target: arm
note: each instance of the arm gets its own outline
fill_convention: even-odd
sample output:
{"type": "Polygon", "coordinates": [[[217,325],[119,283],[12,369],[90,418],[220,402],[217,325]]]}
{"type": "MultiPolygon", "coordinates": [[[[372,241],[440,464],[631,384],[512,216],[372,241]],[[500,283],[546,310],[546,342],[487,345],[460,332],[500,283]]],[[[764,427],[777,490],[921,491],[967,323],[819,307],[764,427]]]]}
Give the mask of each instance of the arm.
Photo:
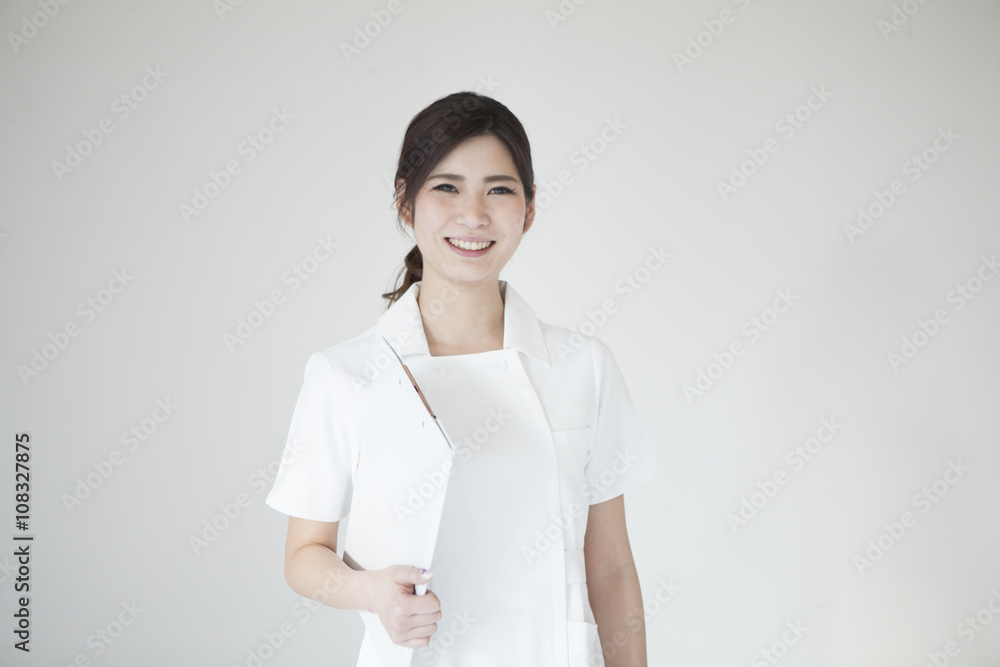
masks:
{"type": "Polygon", "coordinates": [[[418,568],[405,565],[395,565],[379,570],[353,570],[336,553],[339,522],[322,522],[290,516],[285,548],[285,578],[291,588],[301,595],[335,608],[365,611],[376,613],[394,643],[411,648],[423,648],[429,645],[430,637],[436,630],[436,623],[441,617],[440,602],[432,590],[421,596],[414,595],[414,583],[427,583],[427,578],[421,577],[418,568]]]}
{"type": "Polygon", "coordinates": [[[290,587],[301,595],[335,608],[372,611],[370,601],[366,595],[371,586],[366,582],[372,573],[352,570],[336,553],[339,522],[321,522],[290,516],[285,548],[285,578],[290,587]]]}
{"type": "Polygon", "coordinates": [[[623,494],[613,499],[589,507],[584,553],[589,600],[597,623],[607,667],[645,667],[647,663],[643,601],[626,528],[623,494]]]}

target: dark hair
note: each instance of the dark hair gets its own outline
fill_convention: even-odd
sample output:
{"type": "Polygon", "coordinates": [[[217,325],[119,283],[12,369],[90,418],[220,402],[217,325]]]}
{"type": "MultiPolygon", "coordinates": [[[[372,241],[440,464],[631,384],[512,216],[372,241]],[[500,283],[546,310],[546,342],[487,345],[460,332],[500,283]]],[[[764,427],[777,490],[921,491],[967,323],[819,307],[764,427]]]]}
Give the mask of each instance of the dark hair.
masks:
{"type": "MultiPolygon", "coordinates": [[[[415,220],[415,199],[433,168],[459,144],[469,138],[487,135],[494,136],[505,145],[510,153],[523,186],[526,204],[532,203],[534,177],[528,138],[522,124],[505,105],[489,97],[469,91],[461,91],[437,100],[414,116],[407,129],[402,143],[398,165],[394,180],[395,187],[394,200],[400,212],[407,211],[411,220],[415,220]],[[400,187],[401,178],[405,183],[405,188],[400,187]]],[[[416,282],[422,279],[422,258],[419,247],[415,245],[404,258],[404,265],[397,276],[395,290],[382,295],[388,302],[387,309],[416,282]]],[[[407,228],[399,213],[396,220],[404,234],[407,228]]]]}

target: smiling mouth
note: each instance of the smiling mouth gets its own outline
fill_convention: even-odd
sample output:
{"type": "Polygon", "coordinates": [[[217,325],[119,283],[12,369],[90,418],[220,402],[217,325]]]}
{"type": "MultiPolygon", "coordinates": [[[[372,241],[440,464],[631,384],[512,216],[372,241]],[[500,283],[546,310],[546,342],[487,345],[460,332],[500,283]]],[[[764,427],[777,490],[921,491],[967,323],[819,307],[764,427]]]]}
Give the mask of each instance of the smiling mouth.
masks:
{"type": "Polygon", "coordinates": [[[472,242],[455,239],[446,236],[446,240],[454,247],[465,250],[474,251],[484,250],[492,246],[496,241],[490,241],[472,242]]]}

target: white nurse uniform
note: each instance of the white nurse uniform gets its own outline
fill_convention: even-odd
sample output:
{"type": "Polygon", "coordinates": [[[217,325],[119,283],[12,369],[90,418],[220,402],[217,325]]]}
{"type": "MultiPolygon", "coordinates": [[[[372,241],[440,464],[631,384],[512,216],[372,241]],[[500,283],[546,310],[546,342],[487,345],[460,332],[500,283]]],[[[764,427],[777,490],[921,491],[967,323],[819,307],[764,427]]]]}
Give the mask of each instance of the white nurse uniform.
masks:
{"type": "MultiPolygon", "coordinates": [[[[340,521],[349,516],[354,474],[363,444],[361,435],[369,387],[379,379],[378,337],[386,337],[410,369],[456,446],[455,463],[450,473],[429,589],[441,600],[442,617],[428,647],[414,651],[412,665],[489,665],[604,666],[599,637],[587,592],[583,547],[589,507],[656,479],[656,463],[613,354],[600,340],[541,322],[520,295],[504,281],[498,281],[504,300],[503,349],[478,353],[431,357],[416,299],[422,283],[416,282],[364,334],[310,357],[292,420],[285,453],[267,504],[285,514],[320,521],[340,521]]],[[[381,667],[366,632],[356,666],[381,667]]],[[[411,493],[408,501],[411,511],[421,511],[421,494],[411,493]]]]}

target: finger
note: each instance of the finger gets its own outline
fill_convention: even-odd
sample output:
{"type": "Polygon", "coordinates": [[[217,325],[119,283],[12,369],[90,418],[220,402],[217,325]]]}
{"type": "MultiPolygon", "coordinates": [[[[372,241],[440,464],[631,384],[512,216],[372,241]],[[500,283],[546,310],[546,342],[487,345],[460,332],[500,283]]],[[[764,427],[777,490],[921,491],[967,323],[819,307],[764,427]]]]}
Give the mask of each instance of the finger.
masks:
{"type": "Polygon", "coordinates": [[[437,630],[437,623],[432,621],[431,622],[421,623],[414,625],[404,632],[400,633],[400,637],[404,640],[414,640],[429,639],[437,630]]]}
{"type": "Polygon", "coordinates": [[[401,617],[397,625],[400,630],[400,636],[410,636],[405,633],[411,632],[418,628],[426,629],[426,634],[432,634],[436,629],[436,623],[442,619],[442,613],[439,609],[429,612],[418,612],[406,614],[401,617]]]}

